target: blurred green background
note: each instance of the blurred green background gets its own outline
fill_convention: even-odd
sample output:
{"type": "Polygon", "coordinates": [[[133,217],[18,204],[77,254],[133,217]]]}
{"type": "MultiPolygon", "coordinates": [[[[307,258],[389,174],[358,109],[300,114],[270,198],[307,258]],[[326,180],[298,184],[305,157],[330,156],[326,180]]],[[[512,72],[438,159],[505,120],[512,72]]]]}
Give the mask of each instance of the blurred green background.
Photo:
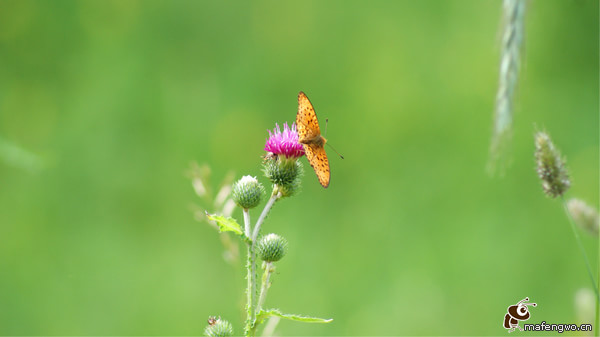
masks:
{"type": "MultiPolygon", "coordinates": [[[[499,64],[502,1],[251,1],[247,2],[95,0],[79,1],[0,0],[0,335],[200,335],[210,314],[227,318],[242,334],[244,285],[243,255],[237,267],[224,262],[222,245],[214,228],[194,219],[192,208],[208,206],[196,195],[185,173],[192,161],[211,164],[211,183],[216,187],[230,169],[237,178],[250,173],[267,185],[260,166],[267,129],[295,119],[298,90],[309,95],[322,123],[329,117],[328,139],[347,159],[341,160],[329,149],[332,175],[330,187],[324,191],[308,164],[301,194],[276,204],[263,228],[287,237],[291,250],[279,264],[266,304],[286,312],[335,318],[333,324],[309,324],[281,321],[277,333],[285,335],[505,335],[502,324],[506,308],[527,296],[539,306],[532,309],[531,323],[579,323],[573,297],[578,289],[591,286],[560,202],[544,196],[534,170],[533,135],[536,129],[546,129],[567,158],[573,183],[568,195],[599,205],[598,0],[527,2],[526,30],[510,157],[512,164],[500,177],[486,174],[499,64]]],[[[597,276],[598,241],[585,234],[583,240],[597,276]]]]}

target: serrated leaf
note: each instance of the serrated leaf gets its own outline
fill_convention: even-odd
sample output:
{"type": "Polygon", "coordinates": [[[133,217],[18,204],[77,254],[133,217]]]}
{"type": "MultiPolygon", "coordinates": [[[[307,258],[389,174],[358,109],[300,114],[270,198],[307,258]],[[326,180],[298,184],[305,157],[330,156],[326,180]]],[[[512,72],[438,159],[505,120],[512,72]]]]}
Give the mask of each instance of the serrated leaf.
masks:
{"type": "Polygon", "coordinates": [[[266,318],[271,316],[275,316],[286,319],[295,321],[311,323],[329,323],[333,321],[333,319],[326,319],[314,317],[305,316],[292,314],[283,314],[278,310],[274,309],[265,311],[261,310],[257,317],[257,321],[262,322],[266,318]]]}
{"type": "Polygon", "coordinates": [[[208,219],[215,221],[218,225],[221,233],[222,232],[230,231],[242,236],[244,234],[241,227],[234,218],[215,215],[211,215],[206,212],[208,219]]]}

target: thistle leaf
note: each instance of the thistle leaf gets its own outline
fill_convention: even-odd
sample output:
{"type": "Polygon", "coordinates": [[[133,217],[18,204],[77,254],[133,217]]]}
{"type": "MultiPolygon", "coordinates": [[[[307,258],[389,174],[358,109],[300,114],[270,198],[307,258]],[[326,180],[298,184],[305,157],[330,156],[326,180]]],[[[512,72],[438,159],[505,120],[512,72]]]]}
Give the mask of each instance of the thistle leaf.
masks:
{"type": "Polygon", "coordinates": [[[219,225],[220,232],[225,232],[230,231],[242,236],[245,236],[241,227],[234,218],[208,214],[208,212],[205,212],[209,220],[215,221],[219,225]]]}
{"type": "Polygon", "coordinates": [[[257,316],[257,322],[261,322],[265,319],[271,316],[275,316],[286,319],[300,322],[315,323],[329,323],[333,321],[333,319],[326,319],[314,317],[305,316],[292,314],[282,314],[279,310],[275,309],[271,309],[266,311],[261,310],[257,316]]]}

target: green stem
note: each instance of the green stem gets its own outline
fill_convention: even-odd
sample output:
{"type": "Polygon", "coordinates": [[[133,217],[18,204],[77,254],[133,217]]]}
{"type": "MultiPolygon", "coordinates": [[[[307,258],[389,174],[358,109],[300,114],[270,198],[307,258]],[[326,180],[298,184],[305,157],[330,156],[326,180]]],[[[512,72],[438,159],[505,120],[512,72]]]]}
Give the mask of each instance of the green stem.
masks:
{"type": "Polygon", "coordinates": [[[250,302],[251,313],[250,314],[250,324],[249,328],[248,335],[250,337],[255,335],[256,325],[256,312],[255,308],[256,296],[256,255],[255,242],[253,239],[251,246],[251,282],[252,302],[250,302]]]}
{"type": "MultiPolygon", "coordinates": [[[[247,317],[245,329],[246,336],[250,337],[254,336],[256,329],[256,318],[255,299],[257,278],[256,275],[256,247],[255,249],[256,242],[260,228],[270,210],[279,197],[281,197],[281,193],[276,194],[271,196],[260,216],[252,233],[252,237],[249,237],[251,241],[248,245],[248,258],[249,260],[247,265],[248,279],[248,283],[247,290],[248,294],[247,299],[247,317]]],[[[249,234],[251,231],[250,224],[246,224],[249,234]]],[[[244,220],[250,221],[249,214],[248,217],[244,216],[244,220]]]]}
{"type": "MultiPolygon", "coordinates": [[[[247,306],[246,304],[247,314],[246,324],[245,328],[246,336],[250,336],[250,328],[254,319],[253,317],[254,311],[253,302],[254,304],[253,278],[252,273],[254,262],[252,249],[254,245],[246,242],[247,248],[247,261],[246,265],[247,273],[247,287],[246,291],[247,295],[247,306]]],[[[249,238],[251,227],[249,211],[245,208],[243,211],[245,227],[245,235],[249,238]]]]}
{"type": "Polygon", "coordinates": [[[243,209],[243,213],[245,228],[245,233],[246,237],[250,238],[251,228],[251,223],[249,211],[248,209],[243,209]]]}
{"type": "Polygon", "coordinates": [[[570,213],[566,202],[561,195],[561,199],[570,224],[577,243],[582,254],[584,259],[585,263],[594,291],[596,295],[596,302],[600,301],[600,295],[594,279],[593,275],[588,258],[580,238],[572,218],[571,213],[570,213]]]}
{"type": "MultiPolygon", "coordinates": [[[[255,311],[255,317],[262,310],[262,306],[266,298],[266,294],[269,287],[270,276],[274,270],[274,266],[272,262],[266,262],[265,264],[263,277],[262,278],[262,282],[261,289],[259,297],[255,311]]],[[[259,325],[255,323],[252,327],[252,335],[254,335],[258,326],[259,325]]]]}
{"type": "Polygon", "coordinates": [[[254,303],[253,294],[253,278],[251,273],[252,271],[251,265],[255,262],[251,259],[252,254],[251,249],[251,245],[247,243],[247,266],[246,264],[247,270],[247,291],[246,289],[247,297],[247,316],[245,330],[246,336],[250,336],[250,332],[252,324],[254,320],[253,316],[254,312],[253,301],[254,303]]]}
{"type": "Polygon", "coordinates": [[[266,262],[263,276],[262,280],[262,284],[260,293],[257,306],[256,308],[256,312],[260,312],[264,303],[269,286],[270,279],[271,275],[275,269],[275,268],[272,262],[266,262]]]}
{"type": "Polygon", "coordinates": [[[274,204],[281,196],[281,192],[278,192],[278,193],[271,196],[259,218],[252,234],[252,242],[254,243],[256,240],[258,236],[261,226],[270,210],[274,204]]]}

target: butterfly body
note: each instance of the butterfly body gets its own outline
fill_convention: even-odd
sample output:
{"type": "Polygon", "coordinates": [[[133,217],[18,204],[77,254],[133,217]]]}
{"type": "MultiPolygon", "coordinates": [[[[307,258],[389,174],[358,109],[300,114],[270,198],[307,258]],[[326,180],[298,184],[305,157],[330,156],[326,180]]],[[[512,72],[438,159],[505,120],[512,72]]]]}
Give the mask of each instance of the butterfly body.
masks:
{"type": "Polygon", "coordinates": [[[330,180],[330,171],[328,159],[324,147],[327,140],[321,135],[316,114],[312,105],[307,96],[302,91],[298,95],[298,111],[296,119],[296,123],[299,137],[299,142],[303,145],[307,159],[317,175],[320,183],[324,188],[328,187],[330,180]]]}
{"type": "Polygon", "coordinates": [[[308,145],[310,144],[318,146],[323,147],[327,141],[325,138],[319,135],[316,136],[316,137],[300,140],[300,143],[308,145]]]}

